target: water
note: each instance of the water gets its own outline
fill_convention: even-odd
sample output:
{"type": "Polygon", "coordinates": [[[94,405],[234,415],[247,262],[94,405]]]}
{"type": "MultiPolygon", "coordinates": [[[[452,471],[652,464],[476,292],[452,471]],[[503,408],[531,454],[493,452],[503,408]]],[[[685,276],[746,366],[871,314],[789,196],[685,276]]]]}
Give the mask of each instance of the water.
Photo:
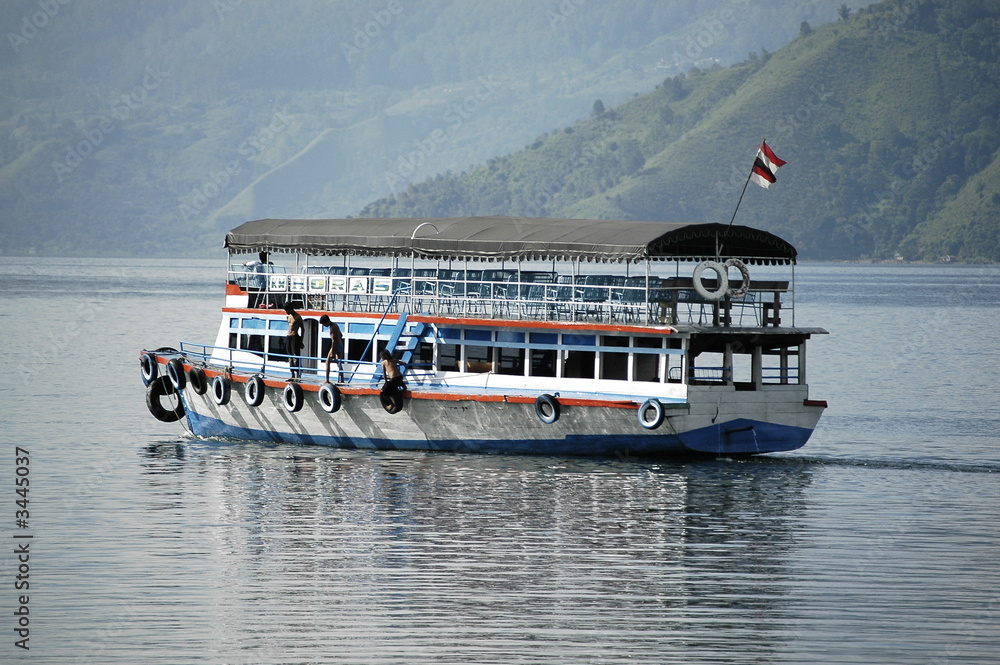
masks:
{"type": "Polygon", "coordinates": [[[814,396],[831,404],[810,444],[791,455],[686,463],[342,451],[319,448],[191,441],[146,413],[136,357],[139,348],[215,339],[225,262],[9,259],[0,269],[0,328],[6,349],[0,361],[0,412],[3,446],[0,481],[8,508],[0,517],[0,637],[0,663],[997,663],[1000,650],[1000,444],[997,388],[1000,267],[802,265],[796,271],[797,324],[823,326],[833,333],[810,341],[808,373],[814,396]],[[29,652],[17,648],[16,546],[30,533],[29,652]],[[15,528],[15,445],[30,451],[30,526],[15,528]]]}

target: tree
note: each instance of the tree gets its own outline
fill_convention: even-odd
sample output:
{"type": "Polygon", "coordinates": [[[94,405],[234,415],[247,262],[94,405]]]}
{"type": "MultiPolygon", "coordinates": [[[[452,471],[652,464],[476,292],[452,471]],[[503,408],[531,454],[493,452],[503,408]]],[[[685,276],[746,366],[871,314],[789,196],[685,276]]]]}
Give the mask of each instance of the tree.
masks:
{"type": "Polygon", "coordinates": [[[813,31],[808,21],[802,21],[800,25],[799,33],[800,31],[800,36],[804,37],[810,35],[813,31]]]}
{"type": "Polygon", "coordinates": [[[842,21],[847,21],[851,14],[851,10],[845,2],[839,7],[837,11],[839,16],[842,21]]]}
{"type": "Polygon", "coordinates": [[[592,116],[596,117],[601,115],[605,112],[605,108],[603,102],[599,99],[594,102],[592,110],[592,116]]]}

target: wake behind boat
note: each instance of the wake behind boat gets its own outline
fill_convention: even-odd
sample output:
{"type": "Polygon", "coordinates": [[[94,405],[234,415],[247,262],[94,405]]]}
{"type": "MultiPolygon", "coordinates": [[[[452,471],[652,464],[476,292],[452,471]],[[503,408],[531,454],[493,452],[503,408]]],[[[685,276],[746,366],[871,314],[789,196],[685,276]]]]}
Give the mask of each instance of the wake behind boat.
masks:
{"type": "Polygon", "coordinates": [[[810,399],[806,377],[806,340],[826,330],[794,326],[794,246],[769,233],[744,226],[595,220],[476,217],[409,219],[257,220],[236,227],[225,237],[230,259],[220,331],[213,344],[193,342],[139,353],[150,413],[164,422],[183,420],[193,435],[361,448],[573,455],[663,455],[693,453],[740,455],[792,450],[805,445],[827,403],[810,399]],[[752,265],[789,265],[792,281],[751,279],[752,265]],[[383,381],[382,351],[389,351],[402,380],[383,381]]]}

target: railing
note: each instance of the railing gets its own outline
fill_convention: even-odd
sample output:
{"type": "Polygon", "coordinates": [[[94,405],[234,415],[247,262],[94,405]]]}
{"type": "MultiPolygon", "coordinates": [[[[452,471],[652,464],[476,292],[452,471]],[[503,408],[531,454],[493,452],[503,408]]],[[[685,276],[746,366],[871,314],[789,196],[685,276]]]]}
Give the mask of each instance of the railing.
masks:
{"type": "MultiPolygon", "coordinates": [[[[733,366],[692,366],[689,371],[689,382],[704,384],[720,384],[729,383],[734,381],[733,366]]],[[[762,367],[761,383],[768,385],[799,384],[799,371],[797,367],[762,367]]],[[[668,369],[668,381],[681,381],[683,368],[676,366],[668,369]]]]}
{"type": "MultiPolygon", "coordinates": [[[[249,307],[280,308],[287,302],[296,307],[322,311],[401,312],[525,320],[614,322],[666,324],[685,323],[719,326],[780,326],[782,310],[781,294],[787,292],[788,282],[752,281],[744,295],[713,300],[703,297],[695,290],[692,278],[609,275],[561,275],[553,272],[504,270],[463,271],[431,269],[333,269],[338,273],[266,274],[230,271],[229,280],[249,291],[249,307]]],[[[706,288],[714,289],[712,282],[705,281],[706,288]]],[[[730,282],[738,290],[740,281],[730,282]]]]}
{"type": "MultiPolygon", "coordinates": [[[[298,361],[299,367],[295,368],[301,381],[312,383],[322,383],[326,371],[318,365],[324,358],[305,356],[292,356],[285,354],[269,352],[263,355],[245,350],[186,342],[180,342],[180,350],[191,361],[226,367],[243,374],[261,374],[268,377],[287,379],[293,374],[288,362],[293,359],[298,361]],[[273,364],[272,359],[278,360],[281,364],[273,364]]],[[[341,384],[377,385],[378,381],[371,379],[380,368],[379,362],[357,360],[336,360],[331,363],[330,372],[331,382],[341,384]]],[[[405,366],[406,379],[420,380],[435,374],[433,366],[426,363],[412,363],[405,366]]]]}

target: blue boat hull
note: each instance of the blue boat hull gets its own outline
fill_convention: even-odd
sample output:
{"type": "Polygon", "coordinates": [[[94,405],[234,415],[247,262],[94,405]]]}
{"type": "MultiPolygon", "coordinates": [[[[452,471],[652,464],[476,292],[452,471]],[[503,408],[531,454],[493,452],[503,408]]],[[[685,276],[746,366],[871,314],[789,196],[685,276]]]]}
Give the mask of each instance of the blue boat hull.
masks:
{"type": "Polygon", "coordinates": [[[349,449],[412,450],[506,454],[641,457],[694,454],[744,455],[793,450],[805,445],[813,428],[742,418],[685,429],[693,420],[689,415],[668,416],[660,427],[651,431],[640,426],[634,409],[599,407],[573,407],[564,409],[560,420],[551,424],[539,422],[530,405],[422,400],[409,400],[407,412],[391,415],[384,413],[375,397],[355,398],[339,412],[330,414],[311,404],[294,415],[268,400],[258,408],[249,407],[237,394],[225,408],[185,391],[184,400],[188,425],[195,436],[202,437],[330,446],[349,449]],[[466,415],[465,423],[455,420],[456,411],[466,415]]]}

